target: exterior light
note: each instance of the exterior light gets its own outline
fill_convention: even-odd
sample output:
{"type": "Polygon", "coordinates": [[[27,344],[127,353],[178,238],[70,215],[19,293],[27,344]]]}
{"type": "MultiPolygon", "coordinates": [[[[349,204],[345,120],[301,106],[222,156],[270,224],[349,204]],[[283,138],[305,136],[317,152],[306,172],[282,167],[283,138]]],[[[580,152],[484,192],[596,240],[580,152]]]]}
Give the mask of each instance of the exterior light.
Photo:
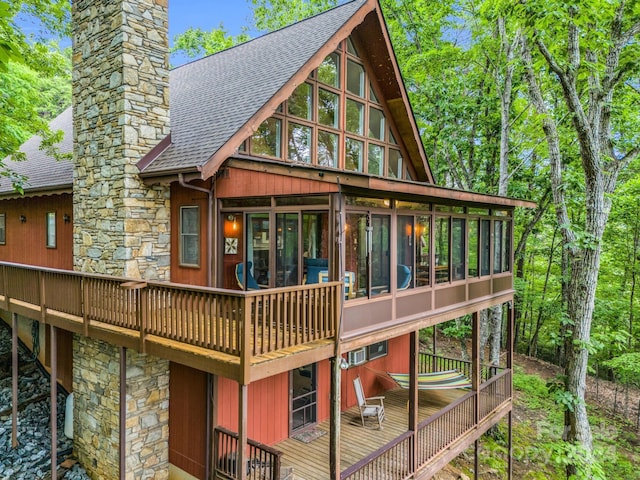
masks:
{"type": "Polygon", "coordinates": [[[26,223],[27,220],[25,215],[20,215],[20,222],[22,223],[26,223]]]}

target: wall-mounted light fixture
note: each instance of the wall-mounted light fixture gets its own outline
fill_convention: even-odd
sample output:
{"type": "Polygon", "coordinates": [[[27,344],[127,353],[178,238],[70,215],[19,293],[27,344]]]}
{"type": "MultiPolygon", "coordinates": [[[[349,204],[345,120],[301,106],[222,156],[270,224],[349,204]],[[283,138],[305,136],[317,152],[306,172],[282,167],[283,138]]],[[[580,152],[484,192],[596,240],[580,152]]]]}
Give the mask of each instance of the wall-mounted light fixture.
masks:
{"type": "Polygon", "coordinates": [[[340,364],[340,368],[343,370],[347,370],[349,367],[349,362],[343,357],[341,357],[340,364]]]}
{"type": "Polygon", "coordinates": [[[228,222],[232,222],[232,227],[233,231],[237,231],[238,226],[237,223],[236,216],[234,215],[229,214],[227,217],[228,222]]]}
{"type": "Polygon", "coordinates": [[[70,221],[71,219],[69,214],[65,213],[63,216],[64,223],[66,224],[70,223],[70,221]]]}
{"type": "Polygon", "coordinates": [[[22,223],[26,223],[27,220],[25,215],[20,215],[20,222],[22,223]]]}

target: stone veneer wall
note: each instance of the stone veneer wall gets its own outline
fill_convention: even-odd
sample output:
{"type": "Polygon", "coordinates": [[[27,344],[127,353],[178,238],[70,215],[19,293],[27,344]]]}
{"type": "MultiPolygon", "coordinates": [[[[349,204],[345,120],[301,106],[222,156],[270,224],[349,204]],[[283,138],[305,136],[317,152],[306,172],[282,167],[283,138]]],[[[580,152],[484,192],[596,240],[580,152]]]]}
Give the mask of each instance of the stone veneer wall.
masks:
{"type": "Polygon", "coordinates": [[[119,458],[118,454],[119,436],[119,348],[106,343],[86,338],[76,334],[73,343],[74,364],[73,375],[74,405],[74,448],[78,455],[83,466],[92,478],[119,479],[119,458]]]}
{"type": "MultiPolygon", "coordinates": [[[[74,181],[73,188],[74,214],[74,266],[75,270],[146,279],[170,280],[170,191],[168,186],[146,186],[138,174],[137,162],[169,133],[168,46],[168,23],[167,0],[74,0],[72,4],[73,46],[74,181]]],[[[80,461],[95,479],[119,479],[119,348],[77,334],[74,338],[74,410],[75,448],[80,461]]],[[[160,479],[168,478],[168,388],[169,366],[167,361],[128,350],[127,358],[126,438],[124,448],[127,479],[151,478],[160,479]]]]}
{"type": "Polygon", "coordinates": [[[140,179],[136,163],[169,133],[167,0],[122,0],[116,1],[74,0],[72,4],[73,43],[74,183],[74,266],[76,270],[147,279],[169,280],[170,252],[170,191],[168,186],[147,187],[140,179]]]}
{"type": "MultiPolygon", "coordinates": [[[[84,467],[92,478],[119,479],[119,369],[120,348],[103,342],[74,335],[74,445],[84,467]]],[[[126,362],[126,433],[125,462],[127,479],[168,479],[169,393],[169,361],[128,350],[126,362]]]]}

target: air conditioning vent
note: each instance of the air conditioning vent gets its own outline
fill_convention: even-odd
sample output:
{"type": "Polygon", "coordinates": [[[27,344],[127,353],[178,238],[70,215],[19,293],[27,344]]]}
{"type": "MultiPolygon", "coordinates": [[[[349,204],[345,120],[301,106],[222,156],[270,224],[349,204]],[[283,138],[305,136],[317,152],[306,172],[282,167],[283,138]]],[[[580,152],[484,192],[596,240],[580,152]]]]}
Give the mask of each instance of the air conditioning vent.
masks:
{"type": "Polygon", "coordinates": [[[363,348],[349,352],[348,356],[349,366],[358,365],[366,362],[367,358],[366,353],[366,348],[363,348]]]}

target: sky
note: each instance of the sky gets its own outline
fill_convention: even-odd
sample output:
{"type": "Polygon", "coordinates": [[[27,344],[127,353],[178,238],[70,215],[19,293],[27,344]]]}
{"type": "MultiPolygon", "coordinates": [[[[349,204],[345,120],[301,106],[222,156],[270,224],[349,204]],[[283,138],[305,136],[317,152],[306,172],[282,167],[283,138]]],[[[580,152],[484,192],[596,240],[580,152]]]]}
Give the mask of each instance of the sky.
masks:
{"type": "MultiPolygon", "coordinates": [[[[190,27],[197,28],[207,31],[217,27],[222,23],[229,34],[236,35],[240,33],[243,26],[248,26],[250,22],[251,12],[248,0],[169,0],[169,40],[171,46],[175,36],[185,31],[190,27]]],[[[32,18],[22,16],[18,18],[17,23],[27,35],[32,34],[37,35],[41,34],[41,26],[32,18]]],[[[170,62],[175,66],[187,60],[173,55],[170,62]]],[[[70,41],[60,42],[63,47],[70,46],[70,41]]],[[[251,36],[257,36],[256,32],[249,32],[251,36]]]]}

